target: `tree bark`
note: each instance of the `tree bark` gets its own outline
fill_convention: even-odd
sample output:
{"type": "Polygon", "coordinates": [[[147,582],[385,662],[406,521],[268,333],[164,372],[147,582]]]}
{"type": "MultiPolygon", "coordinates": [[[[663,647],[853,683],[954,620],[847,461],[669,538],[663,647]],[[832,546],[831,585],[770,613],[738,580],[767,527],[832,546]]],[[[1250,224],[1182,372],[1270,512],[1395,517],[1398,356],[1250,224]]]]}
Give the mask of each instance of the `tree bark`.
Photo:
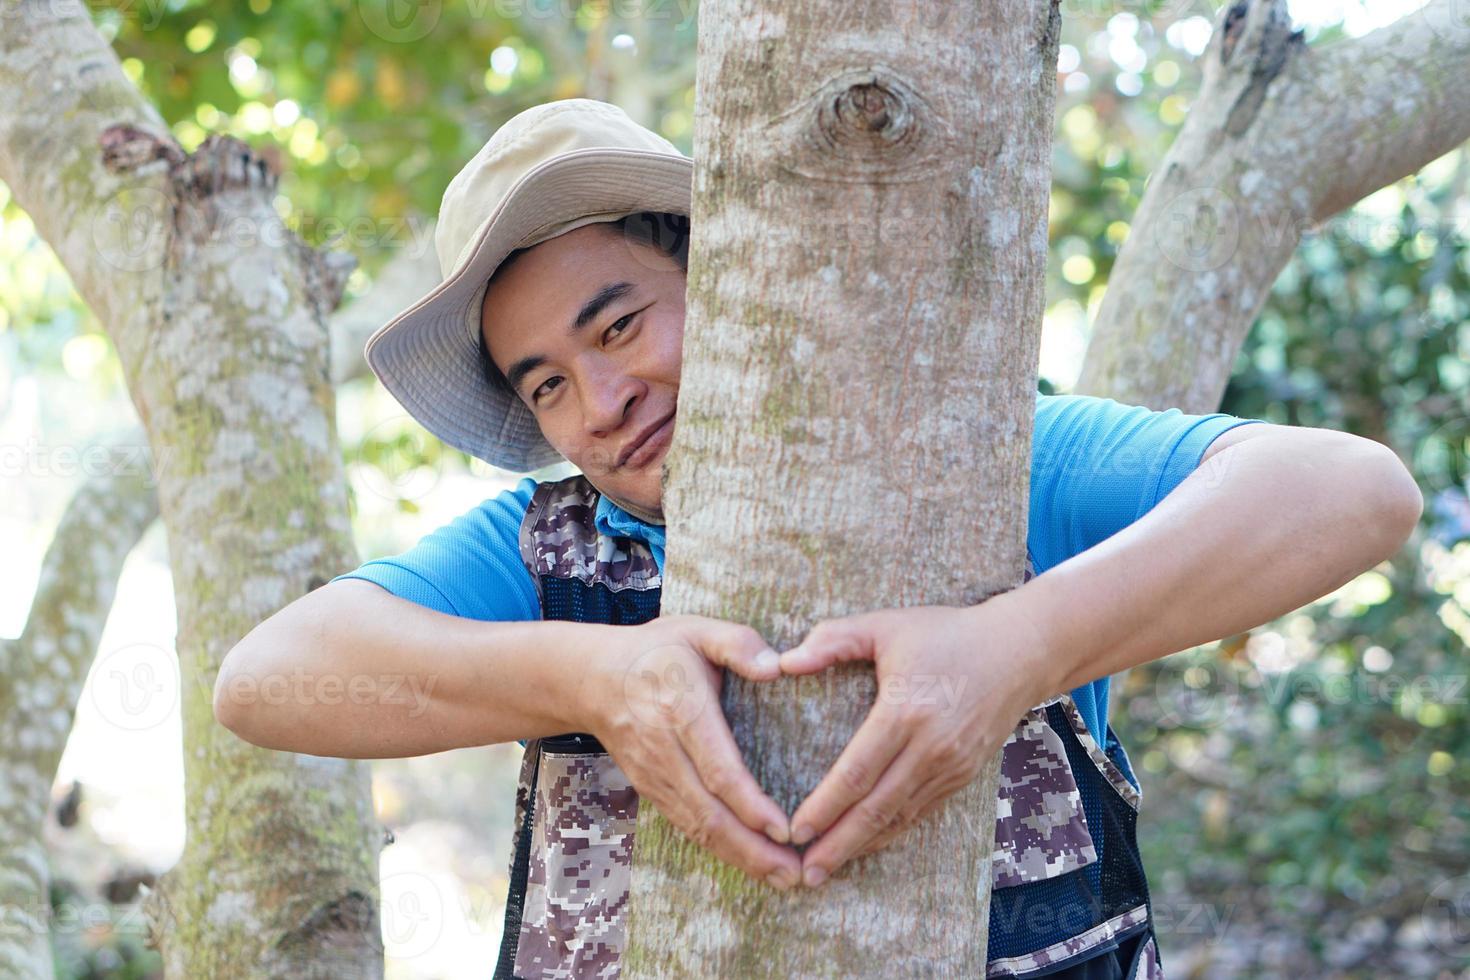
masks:
{"type": "MultiPolygon", "coordinates": [[[[306,247],[282,225],[271,204],[277,176],[263,159],[235,140],[211,137],[194,155],[185,155],[127,79],[80,2],[0,0],[0,171],[114,341],[156,461],[160,512],[166,524],[179,615],[178,641],[185,752],[187,839],[184,855],[148,899],[169,976],[381,977],[376,857],[382,834],[373,817],[366,763],[256,750],[214,723],[211,693],[221,658],[246,631],[296,597],[354,563],[329,371],[327,317],[340,298],[347,265],[306,247]]],[[[328,695],[299,685],[289,696],[328,695]]]]}
{"type": "MultiPolygon", "coordinates": [[[[970,605],[1021,583],[1024,568],[1028,477],[1045,260],[1058,8],[1045,0],[1012,0],[982,5],[721,0],[701,8],[695,139],[695,194],[679,423],[666,478],[665,512],[670,530],[662,612],[711,615],[752,625],[782,650],[820,619],[876,608],[928,604],[970,605]]],[[[628,976],[869,977],[879,963],[887,975],[972,976],[984,971],[996,790],[996,760],[984,775],[886,850],[848,866],[818,891],[777,892],[719,864],[644,806],[636,837],[626,970],[628,976]]],[[[813,789],[867,713],[875,692],[871,667],[852,667],[756,687],[728,679],[723,705],[754,774],[789,812],[813,789]]]]}
{"type": "Polygon", "coordinates": [[[158,514],[146,453],[131,452],[140,447],[142,432],[131,445],[126,441],[110,447],[107,472],[85,483],[69,503],[44,559],[36,594],[20,638],[0,643],[0,716],[13,737],[8,740],[0,773],[0,976],[52,978],[55,974],[47,922],[50,913],[49,876],[42,832],[56,770],[72,727],[76,705],[91,666],[125,559],[158,514]]]}
{"type": "Polygon", "coordinates": [[[1186,122],[1147,188],[1102,300],[1076,392],[1112,397],[1125,403],[1204,414],[1217,410],[1240,346],[1302,235],[1368,194],[1416,171],[1470,137],[1470,101],[1463,88],[1470,71],[1470,23],[1464,19],[1463,0],[1438,0],[1362,38],[1309,47],[1292,28],[1285,0],[1238,0],[1223,10],[1203,57],[1205,78],[1186,122]]]}

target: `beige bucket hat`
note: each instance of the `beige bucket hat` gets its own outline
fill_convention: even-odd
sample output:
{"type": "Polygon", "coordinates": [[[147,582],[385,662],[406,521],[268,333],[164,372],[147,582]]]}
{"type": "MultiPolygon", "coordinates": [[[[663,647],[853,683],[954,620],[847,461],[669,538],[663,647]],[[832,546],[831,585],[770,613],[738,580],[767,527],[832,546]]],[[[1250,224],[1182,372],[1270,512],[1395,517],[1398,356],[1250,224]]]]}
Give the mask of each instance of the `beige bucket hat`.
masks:
{"type": "Polygon", "coordinates": [[[441,204],[434,240],[443,280],[434,290],[370,336],[364,352],[368,364],[387,389],[415,419],[444,442],[496,466],[519,473],[538,469],[564,459],[545,441],[530,410],[515,396],[492,388],[481,371],[479,355],[480,310],[488,278],[512,251],[539,243],[576,228],[645,211],[690,215],[693,162],[664,138],[633,121],[620,107],[594,100],[570,98],[529,108],[503,124],[448,185],[441,204]]]}

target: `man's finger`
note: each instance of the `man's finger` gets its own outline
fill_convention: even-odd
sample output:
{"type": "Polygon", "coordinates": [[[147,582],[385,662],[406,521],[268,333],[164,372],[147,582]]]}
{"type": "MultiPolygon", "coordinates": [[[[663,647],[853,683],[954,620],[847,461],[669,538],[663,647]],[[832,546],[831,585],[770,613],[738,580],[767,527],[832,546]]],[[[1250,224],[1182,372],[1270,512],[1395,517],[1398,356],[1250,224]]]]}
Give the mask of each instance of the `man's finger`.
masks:
{"type": "Polygon", "coordinates": [[[803,880],[810,886],[820,885],[873,839],[901,831],[914,817],[912,798],[915,789],[926,780],[918,771],[919,752],[906,749],[884,773],[871,793],[851,808],[803,854],[803,880]]]}
{"type": "Polygon", "coordinates": [[[882,850],[903,834],[903,829],[895,829],[872,839],[860,848],[852,858],[857,859],[868,856],[882,850]]]}
{"type": "Polygon", "coordinates": [[[810,674],[824,669],[836,663],[860,660],[872,660],[875,656],[875,647],[871,631],[856,616],[840,620],[831,620],[820,623],[796,646],[780,655],[780,669],[783,674],[793,675],[810,674]]]}
{"type": "Polygon", "coordinates": [[[942,806],[947,795],[944,791],[944,776],[934,776],[914,793],[911,808],[912,815],[908,822],[871,840],[860,848],[855,857],[861,857],[874,853],[885,848],[904,835],[913,825],[923,822],[933,811],[942,806]]]}
{"type": "Polygon", "coordinates": [[[885,772],[906,746],[906,740],[898,736],[889,713],[881,703],[872,708],[863,723],[814,790],[798,807],[791,819],[792,842],[799,846],[825,833],[853,805],[870,794],[885,772]]]}
{"type": "Polygon", "coordinates": [[[756,681],[773,680],[781,675],[780,657],[756,630],[750,627],[725,621],[709,620],[702,623],[694,645],[705,659],[749,680],[756,681]]]}
{"type": "Polygon", "coordinates": [[[749,770],[721,712],[704,712],[691,724],[677,730],[679,739],[687,756],[691,759],[703,786],[733,812],[744,825],[783,845],[789,841],[789,821],[786,813],[761,787],[749,770]]]}
{"type": "Polygon", "coordinates": [[[690,840],[710,851],[722,861],[779,888],[791,887],[800,879],[800,858],[792,848],[779,845],[743,824],[728,807],[704,788],[692,761],[684,752],[681,745],[675,744],[668,754],[668,772],[673,778],[679,803],[672,807],[678,818],[655,801],[655,805],[690,840]]]}

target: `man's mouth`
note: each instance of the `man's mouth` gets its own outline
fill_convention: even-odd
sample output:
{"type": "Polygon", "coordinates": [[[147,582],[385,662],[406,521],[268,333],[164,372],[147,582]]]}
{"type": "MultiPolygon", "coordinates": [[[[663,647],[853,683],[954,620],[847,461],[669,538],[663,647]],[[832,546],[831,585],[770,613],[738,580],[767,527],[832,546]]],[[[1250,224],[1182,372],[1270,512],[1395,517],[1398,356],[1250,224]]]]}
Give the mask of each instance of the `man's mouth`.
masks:
{"type": "Polygon", "coordinates": [[[676,413],[671,412],[668,416],[652,425],[637,436],[620,452],[615,468],[638,468],[645,465],[670,443],[676,413]]]}

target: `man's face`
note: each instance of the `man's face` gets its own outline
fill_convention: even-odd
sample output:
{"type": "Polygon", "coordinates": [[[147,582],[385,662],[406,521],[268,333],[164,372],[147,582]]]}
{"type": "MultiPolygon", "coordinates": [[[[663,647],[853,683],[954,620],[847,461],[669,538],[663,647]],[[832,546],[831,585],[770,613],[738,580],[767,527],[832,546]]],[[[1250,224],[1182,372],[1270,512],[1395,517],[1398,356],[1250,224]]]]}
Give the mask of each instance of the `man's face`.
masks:
{"type": "Polygon", "coordinates": [[[547,441],[606,491],[657,514],[662,514],[662,464],[672,436],[681,364],[686,276],[677,261],[648,246],[627,241],[613,225],[594,224],[575,229],[529,249],[492,281],[483,303],[481,327],[490,357],[535,416],[547,441]]]}

